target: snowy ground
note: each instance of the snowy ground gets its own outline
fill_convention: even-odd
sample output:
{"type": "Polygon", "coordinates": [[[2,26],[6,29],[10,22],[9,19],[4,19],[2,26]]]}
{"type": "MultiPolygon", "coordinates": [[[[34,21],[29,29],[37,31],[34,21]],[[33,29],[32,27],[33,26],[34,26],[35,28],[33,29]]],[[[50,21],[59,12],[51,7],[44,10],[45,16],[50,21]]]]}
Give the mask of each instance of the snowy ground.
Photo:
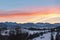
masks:
{"type": "MultiPolygon", "coordinates": [[[[34,30],[36,31],[32,30],[22,29],[21,28],[22,32],[28,32],[29,34],[33,34],[37,33],[44,32],[44,31],[45,30],[34,30]]],[[[48,30],[45,31],[46,33],[48,30]]]]}
{"type": "MultiPolygon", "coordinates": [[[[48,33],[42,35],[44,36],[40,36],[33,39],[31,40],[51,40],[51,33],[50,32],[48,33]]],[[[36,33],[45,32],[41,30],[35,31],[28,30],[24,29],[23,32],[29,32],[27,33],[34,35],[32,34],[36,33]]],[[[55,39],[56,33],[55,31],[53,34],[54,39],[55,39]]],[[[47,29],[46,32],[48,31],[47,29]]]]}
{"type": "MultiPolygon", "coordinates": [[[[43,36],[39,35],[41,36],[31,39],[34,40],[51,40],[51,33],[49,32],[45,34],[43,34],[43,36]]],[[[36,33],[45,32],[42,30],[35,31],[37,30],[34,31],[25,29],[21,29],[22,31],[22,33],[27,32],[30,34],[32,34],[32,35],[36,33]]],[[[56,32],[53,33],[54,38],[55,40],[56,32]]],[[[44,31],[47,32],[49,30],[44,31]]],[[[1,33],[5,35],[7,34],[1,33]]],[[[7,31],[8,31],[8,30],[7,29],[7,31]]],[[[29,36],[29,35],[28,34],[28,36],[29,36]]]]}
{"type": "MultiPolygon", "coordinates": [[[[32,40],[51,40],[51,33],[47,33],[42,36],[37,37],[32,40]]],[[[56,31],[53,35],[55,40],[56,33],[56,31]]]]}

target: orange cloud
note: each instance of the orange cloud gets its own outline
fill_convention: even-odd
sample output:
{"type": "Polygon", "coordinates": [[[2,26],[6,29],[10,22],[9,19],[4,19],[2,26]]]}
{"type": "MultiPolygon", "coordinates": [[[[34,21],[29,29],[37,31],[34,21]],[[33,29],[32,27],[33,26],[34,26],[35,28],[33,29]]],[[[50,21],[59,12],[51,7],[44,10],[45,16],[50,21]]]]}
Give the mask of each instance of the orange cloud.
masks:
{"type": "MultiPolygon", "coordinates": [[[[0,15],[0,22],[6,22],[6,21],[9,21],[9,22],[20,22],[20,23],[33,22],[35,23],[35,22],[49,22],[49,23],[53,23],[50,20],[48,21],[48,19],[50,19],[52,16],[54,19],[55,17],[60,17],[60,8],[59,7],[41,7],[41,8],[36,8],[35,10],[32,10],[32,9],[28,10],[28,12],[25,12],[24,11],[22,12],[20,10],[19,11],[4,11],[4,12],[0,12],[1,15],[0,15]],[[1,13],[3,13],[2,15],[1,13]],[[47,20],[47,21],[46,20],[47,20]]],[[[55,21],[56,21],[56,20],[55,21]]]]}

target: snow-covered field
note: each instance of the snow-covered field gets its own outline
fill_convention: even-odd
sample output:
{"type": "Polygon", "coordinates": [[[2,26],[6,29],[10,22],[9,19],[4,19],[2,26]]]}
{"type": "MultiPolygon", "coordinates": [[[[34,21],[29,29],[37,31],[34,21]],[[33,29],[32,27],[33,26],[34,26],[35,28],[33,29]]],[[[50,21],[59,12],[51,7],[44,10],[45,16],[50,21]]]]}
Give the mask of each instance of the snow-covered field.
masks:
{"type": "MultiPolygon", "coordinates": [[[[42,36],[37,37],[32,40],[51,40],[51,33],[47,33],[42,36]]],[[[53,35],[53,36],[55,40],[56,33],[56,31],[53,35]]]]}
{"type": "MultiPolygon", "coordinates": [[[[50,32],[43,34],[42,37],[39,33],[40,36],[37,37],[32,39],[33,40],[51,40],[51,32],[50,32]]],[[[36,33],[45,32],[42,30],[36,30],[34,31],[25,29],[21,29],[22,33],[26,33],[26,31],[29,35],[28,36],[31,34],[32,35],[36,33]]],[[[53,34],[54,40],[57,33],[55,31],[53,34]]],[[[7,35],[3,33],[2,33],[2,35],[7,35]]],[[[48,30],[45,30],[46,33],[48,30]]],[[[5,30],[8,31],[9,33],[9,30],[5,30]]],[[[9,35],[9,34],[10,33],[6,34],[9,35]]],[[[4,32],[5,32],[5,31],[4,30],[4,32]]]]}
{"type": "Polygon", "coordinates": [[[20,30],[23,32],[28,32],[30,34],[38,33],[43,32],[45,31],[40,30],[42,31],[39,30],[35,31],[24,29],[20,30]]]}
{"type": "MultiPolygon", "coordinates": [[[[42,35],[44,36],[39,35],[41,36],[31,39],[34,40],[51,40],[51,33],[49,32],[42,35]]],[[[40,30],[36,31],[28,30],[24,29],[23,32],[29,32],[27,33],[34,35],[32,34],[43,32],[45,31],[40,30]]],[[[54,40],[57,33],[55,31],[53,34],[53,35],[54,40]]],[[[48,31],[47,29],[46,32],[48,31]]]]}

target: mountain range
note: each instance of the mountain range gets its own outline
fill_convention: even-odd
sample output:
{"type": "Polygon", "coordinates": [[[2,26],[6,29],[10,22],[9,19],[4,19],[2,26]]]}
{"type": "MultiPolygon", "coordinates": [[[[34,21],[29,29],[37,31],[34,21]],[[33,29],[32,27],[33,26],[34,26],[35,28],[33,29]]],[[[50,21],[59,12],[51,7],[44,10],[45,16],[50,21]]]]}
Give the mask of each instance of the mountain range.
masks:
{"type": "Polygon", "coordinates": [[[60,26],[60,23],[56,23],[52,24],[48,23],[39,23],[41,22],[37,23],[22,23],[24,24],[19,23],[19,24],[15,22],[0,22],[0,27],[12,27],[10,28],[16,27],[20,27],[24,28],[29,27],[27,28],[32,27],[37,27],[35,28],[44,27],[56,27],[60,26]]]}

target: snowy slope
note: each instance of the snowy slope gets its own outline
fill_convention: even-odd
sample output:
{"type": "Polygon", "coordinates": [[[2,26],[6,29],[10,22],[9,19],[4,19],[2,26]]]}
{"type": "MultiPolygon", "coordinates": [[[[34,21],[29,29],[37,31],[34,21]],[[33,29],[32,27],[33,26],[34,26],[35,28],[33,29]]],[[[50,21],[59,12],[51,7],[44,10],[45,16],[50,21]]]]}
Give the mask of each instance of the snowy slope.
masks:
{"type": "MultiPolygon", "coordinates": [[[[51,33],[47,33],[47,34],[42,35],[44,36],[39,36],[39,37],[32,39],[35,40],[51,40],[51,33]]],[[[55,39],[56,33],[56,31],[53,36],[54,36],[54,40],[55,39]]]]}

